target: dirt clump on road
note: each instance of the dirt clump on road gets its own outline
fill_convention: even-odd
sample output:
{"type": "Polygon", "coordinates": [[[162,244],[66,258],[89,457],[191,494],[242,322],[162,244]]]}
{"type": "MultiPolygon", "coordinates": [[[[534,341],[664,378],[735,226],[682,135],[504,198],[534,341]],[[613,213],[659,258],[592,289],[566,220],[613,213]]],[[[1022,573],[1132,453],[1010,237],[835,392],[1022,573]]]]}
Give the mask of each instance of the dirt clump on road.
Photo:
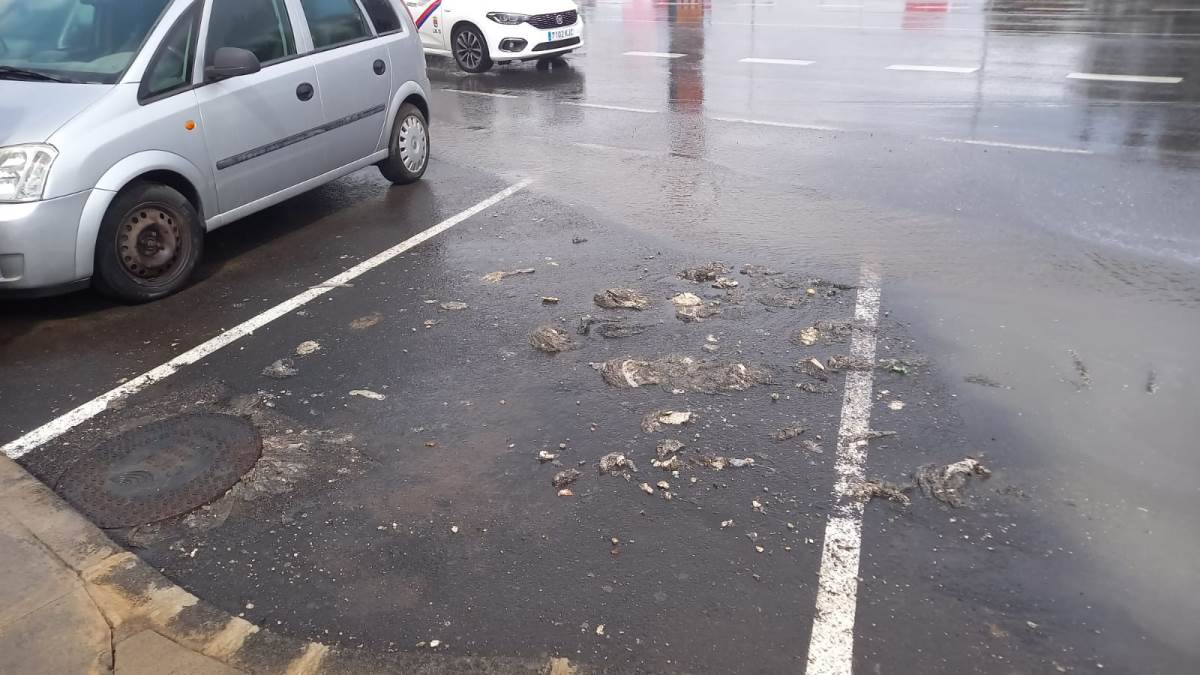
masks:
{"type": "Polygon", "coordinates": [[[576,345],[565,330],[547,324],[540,326],[533,331],[529,339],[530,345],[536,350],[547,353],[558,353],[573,349],[576,345]]]}
{"type": "Polygon", "coordinates": [[[671,355],[653,360],[643,360],[628,358],[620,358],[591,364],[609,385],[619,388],[636,388],[648,385],[659,385],[672,393],[696,392],[714,394],[723,391],[744,391],[755,385],[772,382],[771,372],[763,368],[736,362],[697,360],[687,356],[671,355]]]}
{"type": "Polygon", "coordinates": [[[710,282],[717,281],[719,277],[731,271],[728,266],[721,262],[714,261],[706,265],[694,267],[686,268],[679,273],[679,276],[684,279],[695,282],[710,282]]]}
{"type": "Polygon", "coordinates": [[[967,458],[944,466],[930,464],[919,467],[913,475],[916,484],[926,496],[932,497],[955,508],[963,507],[965,500],[963,492],[971,477],[988,478],[992,472],[975,458],[967,458]]]}
{"type": "Polygon", "coordinates": [[[608,309],[631,309],[639,311],[649,308],[651,302],[649,297],[637,290],[629,288],[609,288],[595,295],[593,299],[597,306],[608,309]]]}

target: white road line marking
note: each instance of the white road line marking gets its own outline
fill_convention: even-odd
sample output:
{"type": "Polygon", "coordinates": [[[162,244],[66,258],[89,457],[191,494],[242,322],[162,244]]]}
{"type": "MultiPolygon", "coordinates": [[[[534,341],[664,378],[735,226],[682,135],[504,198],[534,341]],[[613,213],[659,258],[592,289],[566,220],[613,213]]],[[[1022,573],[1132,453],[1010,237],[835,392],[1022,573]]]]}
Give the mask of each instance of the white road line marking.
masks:
{"type": "Polygon", "coordinates": [[[447,88],[443,88],[442,91],[443,91],[466,95],[490,97],[495,98],[515,99],[520,97],[519,96],[499,93],[485,92],[471,91],[447,88]]]}
{"type": "MultiPolygon", "coordinates": [[[[835,466],[834,507],[826,526],[822,552],[815,612],[807,659],[806,675],[850,675],[852,671],[854,632],[862,522],[866,500],[855,496],[854,486],[864,478],[867,441],[863,439],[869,431],[873,382],[873,369],[847,372],[837,445],[837,456],[835,466]]],[[[880,305],[880,277],[873,267],[865,264],[861,270],[855,310],[855,325],[850,348],[851,355],[874,363],[876,355],[876,334],[880,305]]]]}
{"type": "MultiPolygon", "coordinates": [[[[821,30],[876,31],[890,31],[911,33],[915,31],[932,34],[941,33],[980,35],[988,34],[1009,35],[1028,35],[1028,28],[988,28],[943,26],[920,28],[908,26],[880,26],[847,24],[807,23],[772,23],[740,21],[713,20],[709,21],[706,25],[766,28],[788,28],[821,30]]],[[[1039,31],[1039,35],[1121,36],[1134,37],[1145,37],[1145,32],[1080,30],[1054,30],[1039,31]]],[[[665,24],[670,22],[665,19],[595,18],[590,19],[594,23],[651,24],[665,24]]],[[[1180,32],[1171,34],[1172,39],[1200,37],[1200,32],[1180,32]]]]}
{"type": "Polygon", "coordinates": [[[687,55],[680,53],[650,52],[639,51],[630,51],[624,53],[624,56],[643,57],[664,58],[669,59],[680,58],[687,55]]]}
{"type": "Polygon", "coordinates": [[[717,116],[709,116],[708,119],[715,121],[749,124],[756,125],[817,131],[844,131],[844,129],[838,127],[818,125],[805,124],[781,122],[717,116]]]}
{"type": "Polygon", "coordinates": [[[561,105],[609,110],[635,113],[652,114],[658,114],[658,110],[629,107],[617,106],[589,103],[578,102],[560,101],[561,105]]]}
{"type": "Polygon", "coordinates": [[[887,70],[902,71],[933,72],[956,73],[965,74],[974,73],[980,69],[977,67],[963,67],[945,66],[923,65],[901,64],[894,64],[886,67],[887,70]]]}
{"type": "Polygon", "coordinates": [[[814,64],[814,61],[806,60],[783,59],[769,58],[746,57],[748,58],[739,59],[741,63],[765,64],[778,65],[785,65],[806,66],[814,64]]]}
{"type": "Polygon", "coordinates": [[[1095,153],[1090,150],[1060,147],[1010,143],[945,137],[925,137],[926,139],[941,142],[974,145],[993,147],[1061,153],[1068,154],[1090,155],[1095,153]]]}
{"type": "Polygon", "coordinates": [[[1175,84],[1182,82],[1183,77],[1123,75],[1071,72],[1066,77],[1071,79],[1102,81],[1144,83],[1175,84]]]}
{"type": "Polygon", "coordinates": [[[582,149],[601,152],[618,153],[624,153],[638,156],[653,157],[661,157],[667,153],[646,150],[582,142],[572,142],[571,145],[582,149]]]}
{"type": "Polygon", "coordinates": [[[111,403],[123,399],[173,375],[184,367],[195,363],[340,286],[354,279],[521,191],[532,183],[532,179],[526,179],[386,250],[346,270],[323,283],[293,297],[142,374],[6,444],[0,450],[11,459],[17,459],[102,413],[111,403]]]}

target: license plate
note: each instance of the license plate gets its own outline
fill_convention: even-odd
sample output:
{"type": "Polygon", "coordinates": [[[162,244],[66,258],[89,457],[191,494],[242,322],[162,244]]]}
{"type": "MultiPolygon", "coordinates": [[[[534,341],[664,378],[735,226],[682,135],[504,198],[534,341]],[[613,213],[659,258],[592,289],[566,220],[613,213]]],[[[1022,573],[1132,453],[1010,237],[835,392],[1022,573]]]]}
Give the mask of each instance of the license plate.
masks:
{"type": "Polygon", "coordinates": [[[576,37],[577,33],[577,29],[574,27],[550,31],[548,33],[548,41],[557,41],[576,37]]]}

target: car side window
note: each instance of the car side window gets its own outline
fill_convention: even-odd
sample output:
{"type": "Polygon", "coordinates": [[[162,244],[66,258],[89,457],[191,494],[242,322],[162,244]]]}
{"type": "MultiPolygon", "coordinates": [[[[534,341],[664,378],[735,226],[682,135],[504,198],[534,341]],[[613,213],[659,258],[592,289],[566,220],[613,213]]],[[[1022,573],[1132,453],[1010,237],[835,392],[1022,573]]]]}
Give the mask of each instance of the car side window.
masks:
{"type": "Polygon", "coordinates": [[[323,49],[369,37],[371,32],[365,18],[354,0],[301,0],[301,4],[307,19],[315,49],[323,49]]]}
{"type": "Polygon", "coordinates": [[[362,0],[362,5],[366,10],[377,33],[382,34],[399,30],[403,27],[390,0],[362,0]]]}
{"type": "Polygon", "coordinates": [[[213,0],[206,44],[205,64],[211,64],[217,50],[224,47],[247,49],[255,54],[261,64],[265,65],[296,54],[296,47],[290,20],[283,0],[213,0]]]}
{"type": "Polygon", "coordinates": [[[199,4],[196,4],[185,12],[176,22],[155,53],[144,75],[139,94],[141,100],[166,96],[191,86],[198,28],[199,4]]]}

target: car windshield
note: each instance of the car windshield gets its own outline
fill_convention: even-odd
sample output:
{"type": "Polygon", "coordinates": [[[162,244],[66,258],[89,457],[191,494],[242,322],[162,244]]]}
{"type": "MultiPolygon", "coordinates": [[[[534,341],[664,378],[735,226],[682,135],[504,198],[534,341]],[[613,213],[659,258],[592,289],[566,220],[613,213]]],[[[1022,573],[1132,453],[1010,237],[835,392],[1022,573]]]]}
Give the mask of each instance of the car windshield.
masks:
{"type": "Polygon", "coordinates": [[[171,0],[0,0],[0,78],[59,79],[97,83],[115,83],[132,61],[152,27],[171,0]]]}

